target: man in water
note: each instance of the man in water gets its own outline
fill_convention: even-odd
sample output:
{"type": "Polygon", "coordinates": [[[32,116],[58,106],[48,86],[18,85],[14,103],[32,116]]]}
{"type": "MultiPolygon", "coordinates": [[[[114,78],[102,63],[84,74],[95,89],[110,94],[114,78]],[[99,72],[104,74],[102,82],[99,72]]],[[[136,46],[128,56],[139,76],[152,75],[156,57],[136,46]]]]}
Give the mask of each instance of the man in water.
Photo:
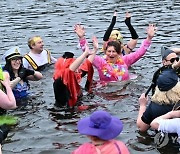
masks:
{"type": "Polygon", "coordinates": [[[32,69],[32,70],[41,71],[48,65],[55,63],[57,60],[56,58],[52,57],[50,51],[49,51],[45,49],[44,48],[44,43],[41,37],[39,36],[35,36],[31,38],[29,38],[28,43],[29,49],[30,47],[30,52],[24,56],[23,60],[23,64],[25,68],[32,69]]]}

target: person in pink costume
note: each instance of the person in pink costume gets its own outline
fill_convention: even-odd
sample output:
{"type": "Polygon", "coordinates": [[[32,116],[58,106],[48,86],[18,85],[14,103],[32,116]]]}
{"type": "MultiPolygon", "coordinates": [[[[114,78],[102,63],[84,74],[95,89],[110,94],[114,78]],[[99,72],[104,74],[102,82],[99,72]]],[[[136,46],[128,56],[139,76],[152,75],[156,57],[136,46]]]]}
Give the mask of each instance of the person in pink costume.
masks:
{"type": "MultiPolygon", "coordinates": [[[[99,76],[101,81],[118,81],[129,80],[130,78],[129,72],[128,69],[130,66],[136,62],[144,55],[151,44],[151,41],[156,31],[156,27],[152,24],[150,24],[147,29],[147,37],[146,39],[142,41],[141,46],[135,51],[137,52],[133,52],[124,56],[122,55],[121,50],[121,45],[119,42],[115,41],[109,41],[105,50],[105,56],[101,57],[97,55],[94,58],[93,62],[93,66],[98,70],[99,76]]],[[[83,51],[84,51],[86,44],[88,44],[87,40],[85,38],[85,31],[84,27],[78,24],[74,26],[74,30],[78,36],[79,38],[80,45],[83,51]]]]}

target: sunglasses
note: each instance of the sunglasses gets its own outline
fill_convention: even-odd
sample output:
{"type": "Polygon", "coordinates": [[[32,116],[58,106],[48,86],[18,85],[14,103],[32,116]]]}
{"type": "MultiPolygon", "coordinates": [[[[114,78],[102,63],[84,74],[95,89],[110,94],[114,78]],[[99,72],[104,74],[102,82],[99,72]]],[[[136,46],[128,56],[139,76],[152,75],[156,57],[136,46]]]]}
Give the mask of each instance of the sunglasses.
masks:
{"type": "Polygon", "coordinates": [[[179,57],[175,57],[177,58],[172,58],[169,60],[165,60],[167,61],[171,61],[169,62],[174,63],[176,59],[177,63],[179,61],[179,57]]]}

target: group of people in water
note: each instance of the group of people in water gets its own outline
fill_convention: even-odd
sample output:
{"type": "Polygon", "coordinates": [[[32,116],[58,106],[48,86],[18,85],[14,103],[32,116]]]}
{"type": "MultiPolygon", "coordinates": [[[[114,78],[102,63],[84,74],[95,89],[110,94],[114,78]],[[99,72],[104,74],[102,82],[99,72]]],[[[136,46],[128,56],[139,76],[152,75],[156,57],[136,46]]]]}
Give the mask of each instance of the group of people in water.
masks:
{"type": "MultiPolygon", "coordinates": [[[[99,48],[98,39],[94,36],[92,39],[92,49],[85,36],[85,30],[83,26],[79,24],[74,26],[74,32],[77,34],[82,53],[79,57],[75,58],[73,52],[65,52],[61,58],[57,59],[52,56],[50,51],[44,49],[44,44],[42,38],[39,36],[34,36],[28,40],[28,45],[31,51],[22,57],[20,49],[17,45],[4,53],[3,58],[5,61],[5,66],[2,67],[0,74],[1,79],[0,86],[0,115],[6,114],[6,110],[16,108],[24,105],[29,95],[29,80],[36,81],[43,78],[42,72],[48,65],[55,64],[53,77],[54,81],[53,84],[56,106],[63,107],[72,108],[77,105],[78,100],[82,95],[82,90],[80,84],[83,77],[87,77],[85,88],[89,93],[92,93],[92,87],[94,68],[97,69],[100,81],[106,82],[130,80],[131,78],[128,69],[131,65],[135,63],[146,53],[150,46],[157,29],[155,25],[151,24],[146,28],[147,36],[142,42],[139,48],[135,50],[139,36],[131,24],[131,17],[130,13],[126,13],[125,23],[130,31],[131,39],[125,44],[122,36],[119,30],[115,30],[114,28],[116,21],[117,13],[115,10],[112,20],[103,37],[103,44],[102,51],[105,53],[103,57],[96,54],[99,48]]],[[[179,81],[180,69],[180,63],[178,55],[180,52],[180,48],[176,48],[170,49],[163,46],[161,50],[163,66],[154,73],[151,87],[152,91],[152,96],[151,101],[148,105],[148,97],[144,92],[139,99],[139,111],[137,119],[137,126],[140,131],[146,131],[151,127],[157,130],[170,133],[177,133],[180,138],[180,135],[177,124],[180,116],[180,111],[176,110],[175,105],[177,106],[180,99],[180,85],[179,81]]],[[[82,145],[71,153],[76,154],[96,154],[100,153],[104,154],[108,153],[117,154],[122,153],[126,154],[130,153],[128,149],[124,143],[114,139],[120,134],[123,129],[122,121],[105,111],[95,111],[88,117],[81,119],[78,123],[78,130],[80,134],[87,135],[91,142],[82,145]]],[[[1,143],[4,139],[3,131],[0,132],[1,143]]]]}

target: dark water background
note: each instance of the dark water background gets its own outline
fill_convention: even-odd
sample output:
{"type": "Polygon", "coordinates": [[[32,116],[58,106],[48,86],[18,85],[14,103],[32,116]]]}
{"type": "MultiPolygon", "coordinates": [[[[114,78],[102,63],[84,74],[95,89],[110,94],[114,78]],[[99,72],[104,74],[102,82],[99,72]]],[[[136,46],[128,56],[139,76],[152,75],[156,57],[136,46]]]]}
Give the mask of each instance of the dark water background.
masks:
{"type": "MultiPolygon", "coordinates": [[[[106,88],[94,89],[94,98],[84,97],[82,103],[91,105],[89,109],[85,111],[80,111],[76,110],[69,112],[62,110],[58,110],[54,108],[54,97],[52,83],[53,66],[44,73],[43,71],[44,79],[37,82],[31,82],[31,91],[35,96],[32,101],[32,104],[22,110],[12,111],[12,113],[20,117],[20,122],[12,130],[9,134],[6,142],[3,146],[3,154],[19,153],[24,154],[64,154],[69,153],[82,143],[88,141],[87,137],[78,135],[76,127],[76,123],[80,118],[88,115],[95,110],[100,109],[104,109],[117,116],[124,122],[124,130],[118,138],[126,143],[131,153],[134,154],[168,153],[166,154],[177,153],[175,149],[170,147],[157,150],[153,143],[153,132],[149,131],[148,134],[140,134],[137,129],[136,124],[136,120],[138,112],[138,98],[142,92],[146,90],[150,83],[153,73],[161,64],[160,49],[161,45],[165,45],[169,47],[180,47],[180,1],[162,0],[158,1],[154,0],[108,0],[104,1],[96,0],[39,0],[0,0],[0,38],[1,42],[0,49],[0,56],[8,49],[17,44],[22,50],[23,55],[29,51],[27,44],[28,38],[34,35],[38,35],[42,36],[46,47],[52,52],[53,56],[57,58],[61,56],[64,51],[73,51],[77,57],[82,53],[77,47],[78,40],[73,30],[73,25],[77,23],[82,23],[86,29],[86,37],[90,38],[95,34],[98,38],[101,46],[104,32],[111,20],[114,8],[118,10],[118,14],[116,28],[120,28],[126,42],[131,37],[124,22],[125,13],[128,9],[132,14],[132,22],[139,35],[138,48],[142,40],[146,36],[145,29],[149,23],[156,23],[158,27],[158,32],[154,38],[150,49],[142,59],[132,66],[131,71],[138,74],[138,78],[130,83],[127,87],[123,88],[121,83],[107,86],[106,88]]],[[[1,59],[1,64],[5,63],[1,59]]],[[[95,74],[95,79],[97,79],[97,74],[95,74]]]]}

